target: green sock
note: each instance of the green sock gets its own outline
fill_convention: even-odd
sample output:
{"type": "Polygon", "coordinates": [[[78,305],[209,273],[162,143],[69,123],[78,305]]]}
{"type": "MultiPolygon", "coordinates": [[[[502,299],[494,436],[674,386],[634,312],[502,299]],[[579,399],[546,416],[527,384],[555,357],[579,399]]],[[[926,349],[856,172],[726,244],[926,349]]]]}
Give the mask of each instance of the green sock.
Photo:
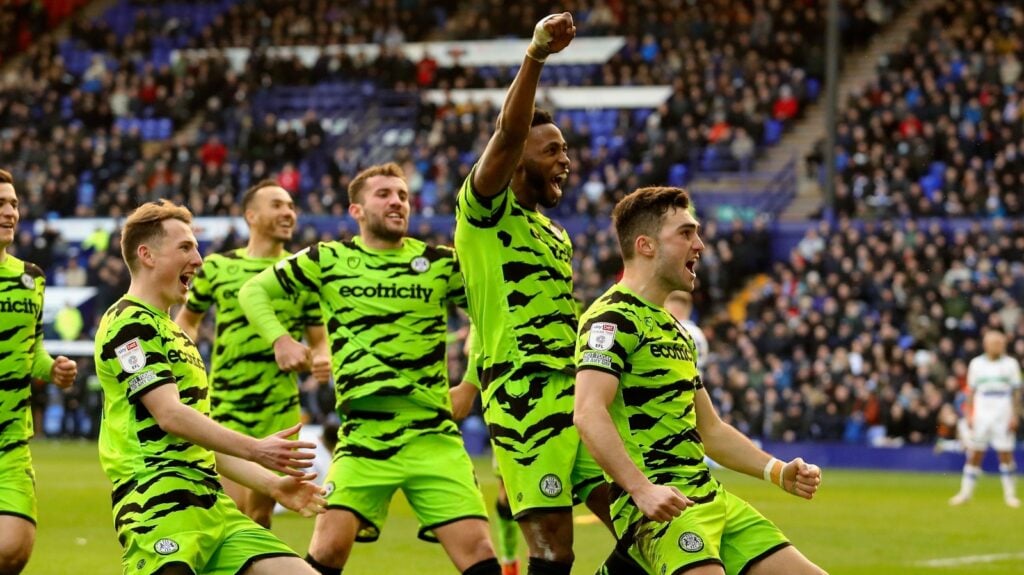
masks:
{"type": "Polygon", "coordinates": [[[500,501],[496,503],[497,519],[497,546],[498,555],[502,562],[509,562],[517,558],[517,548],[519,533],[519,528],[517,522],[513,519],[511,510],[507,503],[503,505],[500,501]]]}

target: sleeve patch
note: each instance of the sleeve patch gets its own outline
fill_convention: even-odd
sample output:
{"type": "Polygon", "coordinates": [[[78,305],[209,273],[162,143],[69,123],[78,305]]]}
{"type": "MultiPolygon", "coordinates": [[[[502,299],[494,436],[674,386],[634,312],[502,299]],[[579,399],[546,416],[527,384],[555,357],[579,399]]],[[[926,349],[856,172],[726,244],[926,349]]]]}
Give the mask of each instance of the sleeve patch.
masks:
{"type": "Polygon", "coordinates": [[[126,373],[135,373],[142,369],[146,364],[146,356],[137,337],[133,339],[119,346],[115,349],[116,355],[121,366],[126,373]]]}
{"type": "Polygon", "coordinates": [[[613,366],[613,362],[611,358],[604,354],[592,351],[583,352],[581,364],[584,365],[591,365],[611,369],[613,366]]]}
{"type": "Polygon", "coordinates": [[[595,350],[602,351],[610,350],[613,346],[617,329],[616,325],[612,323],[602,322],[597,322],[591,325],[588,340],[588,347],[595,350]]]}
{"type": "Polygon", "coordinates": [[[127,382],[128,390],[128,394],[131,395],[141,388],[142,388],[151,383],[157,379],[157,374],[151,370],[136,375],[127,382]]]}

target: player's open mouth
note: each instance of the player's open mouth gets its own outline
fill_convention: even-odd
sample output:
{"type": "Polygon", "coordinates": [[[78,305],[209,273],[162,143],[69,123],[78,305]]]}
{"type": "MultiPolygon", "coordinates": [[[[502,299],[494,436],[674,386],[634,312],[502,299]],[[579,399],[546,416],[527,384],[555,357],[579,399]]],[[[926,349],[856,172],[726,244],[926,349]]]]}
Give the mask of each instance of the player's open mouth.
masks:
{"type": "Polygon", "coordinates": [[[391,212],[386,214],[385,215],[385,219],[397,223],[405,223],[405,217],[401,213],[395,212],[391,212]]]}
{"type": "Polygon", "coordinates": [[[550,179],[550,181],[553,187],[557,189],[560,193],[563,185],[568,178],[570,172],[566,171],[550,179]]]}
{"type": "Polygon", "coordinates": [[[0,223],[0,229],[9,229],[13,230],[15,226],[15,224],[13,220],[9,221],[8,221],[0,223]]]}
{"type": "Polygon", "coordinates": [[[194,277],[194,272],[187,272],[179,276],[179,281],[185,289],[191,289],[192,285],[192,281],[194,277]]]}
{"type": "Polygon", "coordinates": [[[698,258],[694,258],[687,261],[685,265],[686,269],[696,278],[695,268],[697,264],[698,258]]]}

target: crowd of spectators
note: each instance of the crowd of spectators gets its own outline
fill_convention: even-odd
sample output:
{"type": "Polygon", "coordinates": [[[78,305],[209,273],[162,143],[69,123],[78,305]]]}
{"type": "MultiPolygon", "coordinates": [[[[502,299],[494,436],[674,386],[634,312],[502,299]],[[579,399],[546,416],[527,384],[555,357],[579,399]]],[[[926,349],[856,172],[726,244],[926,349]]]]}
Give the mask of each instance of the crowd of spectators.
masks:
{"type": "Polygon", "coordinates": [[[86,4],[88,0],[5,0],[0,6],[0,65],[5,64],[9,58],[26,49],[74,13],[77,9],[86,4]]]}
{"type": "MultiPolygon", "coordinates": [[[[879,65],[878,78],[849,99],[837,127],[837,149],[836,212],[855,217],[918,217],[922,216],[987,217],[1024,215],[1024,205],[1018,191],[1024,180],[1024,110],[1019,95],[1024,92],[1024,46],[1020,34],[1024,13],[1020,5],[992,0],[947,1],[923,15],[901,49],[889,54],[879,65]]],[[[811,158],[813,165],[820,161],[824,152],[819,148],[811,158]]]]}
{"type": "Polygon", "coordinates": [[[953,230],[936,221],[922,226],[914,220],[857,223],[843,218],[834,228],[826,223],[809,230],[786,262],[776,263],[766,285],[748,302],[745,322],[720,321],[703,324],[713,351],[703,378],[725,418],[753,437],[785,441],[816,440],[871,442],[876,445],[931,444],[940,439],[956,439],[956,417],[961,411],[968,362],[981,353],[980,336],[987,327],[1000,327],[1010,336],[1009,354],[1024,360],[1024,319],[1020,302],[1024,300],[1024,222],[999,219],[984,227],[979,223],[953,230]]]}

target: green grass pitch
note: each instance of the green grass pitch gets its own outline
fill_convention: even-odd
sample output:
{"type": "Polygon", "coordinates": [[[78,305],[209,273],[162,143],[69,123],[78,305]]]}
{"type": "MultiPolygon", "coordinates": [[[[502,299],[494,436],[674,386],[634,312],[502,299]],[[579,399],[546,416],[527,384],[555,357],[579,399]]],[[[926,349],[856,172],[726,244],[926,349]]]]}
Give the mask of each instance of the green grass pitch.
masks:
{"type": "MultiPolygon", "coordinates": [[[[747,499],[782,528],[799,549],[833,575],[878,575],[1019,574],[1024,556],[1024,509],[1012,510],[1003,505],[997,476],[985,475],[974,501],[961,508],[949,508],[945,500],[957,490],[959,478],[953,475],[825,470],[823,490],[814,502],[798,500],[765,483],[729,472],[717,471],[716,475],[734,492],[747,499]]],[[[120,550],[113,531],[109,502],[109,484],[99,466],[95,443],[36,441],[31,446],[37,471],[40,515],[35,552],[24,575],[120,574],[120,550]]],[[[395,499],[380,542],[357,545],[345,574],[395,575],[408,573],[455,574],[440,546],[416,540],[416,524],[405,501],[400,496],[395,499]]],[[[611,538],[602,526],[577,516],[575,574],[590,575],[611,548],[611,538]]],[[[304,555],[313,522],[290,514],[276,516],[273,531],[304,555]]],[[[487,501],[493,502],[495,483],[488,459],[478,461],[478,470],[487,501]]]]}

